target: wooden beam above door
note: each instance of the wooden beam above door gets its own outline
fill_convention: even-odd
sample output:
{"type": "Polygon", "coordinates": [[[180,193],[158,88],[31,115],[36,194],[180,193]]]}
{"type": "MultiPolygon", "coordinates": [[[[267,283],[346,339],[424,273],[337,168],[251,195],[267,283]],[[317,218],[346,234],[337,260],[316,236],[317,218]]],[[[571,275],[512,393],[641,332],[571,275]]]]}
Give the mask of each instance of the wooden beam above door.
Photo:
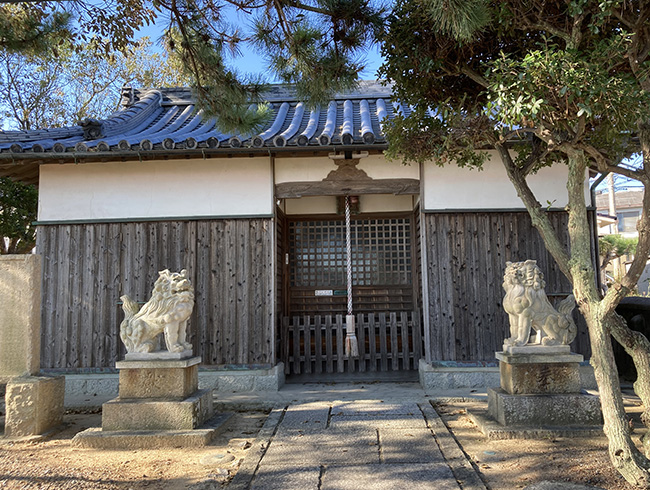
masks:
{"type": "Polygon", "coordinates": [[[287,199],[298,198],[308,196],[332,196],[377,194],[418,195],[420,192],[420,182],[416,179],[402,178],[404,179],[383,179],[354,181],[350,180],[342,181],[328,181],[328,180],[313,182],[289,182],[276,184],[275,189],[276,197],[280,199],[287,199]]]}

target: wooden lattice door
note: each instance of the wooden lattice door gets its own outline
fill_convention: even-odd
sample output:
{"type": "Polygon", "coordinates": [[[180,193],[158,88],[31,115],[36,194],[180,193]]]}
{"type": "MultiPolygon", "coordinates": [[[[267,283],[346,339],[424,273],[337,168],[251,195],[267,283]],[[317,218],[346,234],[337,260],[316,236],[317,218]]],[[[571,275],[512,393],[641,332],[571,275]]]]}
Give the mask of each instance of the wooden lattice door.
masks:
{"type": "MultiPolygon", "coordinates": [[[[384,218],[358,218],[352,220],[351,234],[352,250],[353,306],[354,313],[413,311],[412,262],[412,225],[410,216],[384,218]]],[[[289,315],[346,314],[346,288],[345,223],[341,220],[314,220],[288,221],[289,257],[289,315]]]]}

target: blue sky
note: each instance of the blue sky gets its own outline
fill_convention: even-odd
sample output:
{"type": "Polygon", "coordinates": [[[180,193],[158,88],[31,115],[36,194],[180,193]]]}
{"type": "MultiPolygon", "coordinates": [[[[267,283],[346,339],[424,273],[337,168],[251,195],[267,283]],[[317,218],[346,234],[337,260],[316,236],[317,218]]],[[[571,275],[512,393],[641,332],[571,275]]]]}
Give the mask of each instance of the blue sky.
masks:
{"type": "MultiPolygon", "coordinates": [[[[266,77],[266,81],[270,83],[277,82],[268,71],[268,66],[263,57],[249,46],[243,43],[241,45],[241,56],[233,59],[233,65],[240,74],[247,74],[262,75],[266,77]]],[[[377,78],[376,74],[377,70],[382,63],[382,59],[377,46],[366,54],[365,61],[366,68],[360,75],[360,80],[371,80],[377,78]]],[[[142,28],[139,32],[141,37],[145,36],[149,37],[155,46],[159,46],[163,30],[167,24],[166,18],[161,17],[158,23],[142,28]]],[[[251,20],[251,16],[240,12],[231,12],[229,15],[231,23],[239,25],[246,26],[251,20]]]]}

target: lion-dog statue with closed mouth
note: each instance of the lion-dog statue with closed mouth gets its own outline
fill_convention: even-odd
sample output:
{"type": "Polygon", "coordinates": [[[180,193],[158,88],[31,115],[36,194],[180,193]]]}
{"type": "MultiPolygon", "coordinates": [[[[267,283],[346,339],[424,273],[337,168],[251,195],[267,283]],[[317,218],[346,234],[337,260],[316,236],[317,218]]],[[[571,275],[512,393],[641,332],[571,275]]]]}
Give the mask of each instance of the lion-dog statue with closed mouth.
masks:
{"type": "Polygon", "coordinates": [[[168,353],[178,353],[193,349],[192,345],[186,341],[186,334],[187,322],[192,312],[194,304],[194,291],[186,270],[177,273],[164,270],[159,272],[159,277],[156,281],[149,301],[140,308],[138,304],[125,295],[120,298],[123,302],[125,317],[120,326],[120,336],[126,347],[128,353],[154,353],[159,350],[159,335],[163,332],[168,353]]]}
{"type": "Polygon", "coordinates": [[[503,307],[509,316],[511,337],[504,340],[504,346],[518,347],[528,345],[540,345],[547,346],[568,345],[574,340],[577,334],[577,329],[571,314],[576,305],[574,296],[570,295],[559,304],[557,310],[551,305],[544,290],[545,286],[544,276],[534,259],[521,262],[507,262],[504,278],[503,287],[506,293],[503,302],[503,307]],[[533,341],[529,343],[530,336],[534,330],[537,334],[533,341]]]}

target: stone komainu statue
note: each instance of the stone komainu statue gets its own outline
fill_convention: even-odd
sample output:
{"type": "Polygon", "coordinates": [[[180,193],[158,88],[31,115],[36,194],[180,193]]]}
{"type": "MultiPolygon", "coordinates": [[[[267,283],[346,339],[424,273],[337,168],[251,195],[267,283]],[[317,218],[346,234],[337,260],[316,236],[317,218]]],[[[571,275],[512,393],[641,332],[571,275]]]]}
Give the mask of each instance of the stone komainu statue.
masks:
{"type": "Polygon", "coordinates": [[[551,305],[544,290],[545,282],[541,271],[534,260],[512,263],[507,261],[504,278],[503,287],[506,293],[503,302],[503,307],[509,316],[511,337],[505,340],[505,345],[516,346],[526,345],[533,330],[537,332],[536,339],[531,343],[551,346],[556,345],[569,345],[577,335],[577,328],[572,318],[571,314],[576,305],[574,296],[570,295],[559,304],[557,311],[551,305]]]}
{"type": "Polygon", "coordinates": [[[125,295],[121,297],[125,317],[120,326],[120,336],[126,347],[128,353],[149,353],[159,350],[158,336],[163,332],[168,352],[180,352],[191,350],[192,346],[186,340],[186,333],[187,321],[191,314],[194,304],[194,290],[189,280],[187,271],[183,270],[179,273],[172,273],[168,270],[163,270],[156,281],[149,301],[140,308],[138,304],[125,295]]]}

